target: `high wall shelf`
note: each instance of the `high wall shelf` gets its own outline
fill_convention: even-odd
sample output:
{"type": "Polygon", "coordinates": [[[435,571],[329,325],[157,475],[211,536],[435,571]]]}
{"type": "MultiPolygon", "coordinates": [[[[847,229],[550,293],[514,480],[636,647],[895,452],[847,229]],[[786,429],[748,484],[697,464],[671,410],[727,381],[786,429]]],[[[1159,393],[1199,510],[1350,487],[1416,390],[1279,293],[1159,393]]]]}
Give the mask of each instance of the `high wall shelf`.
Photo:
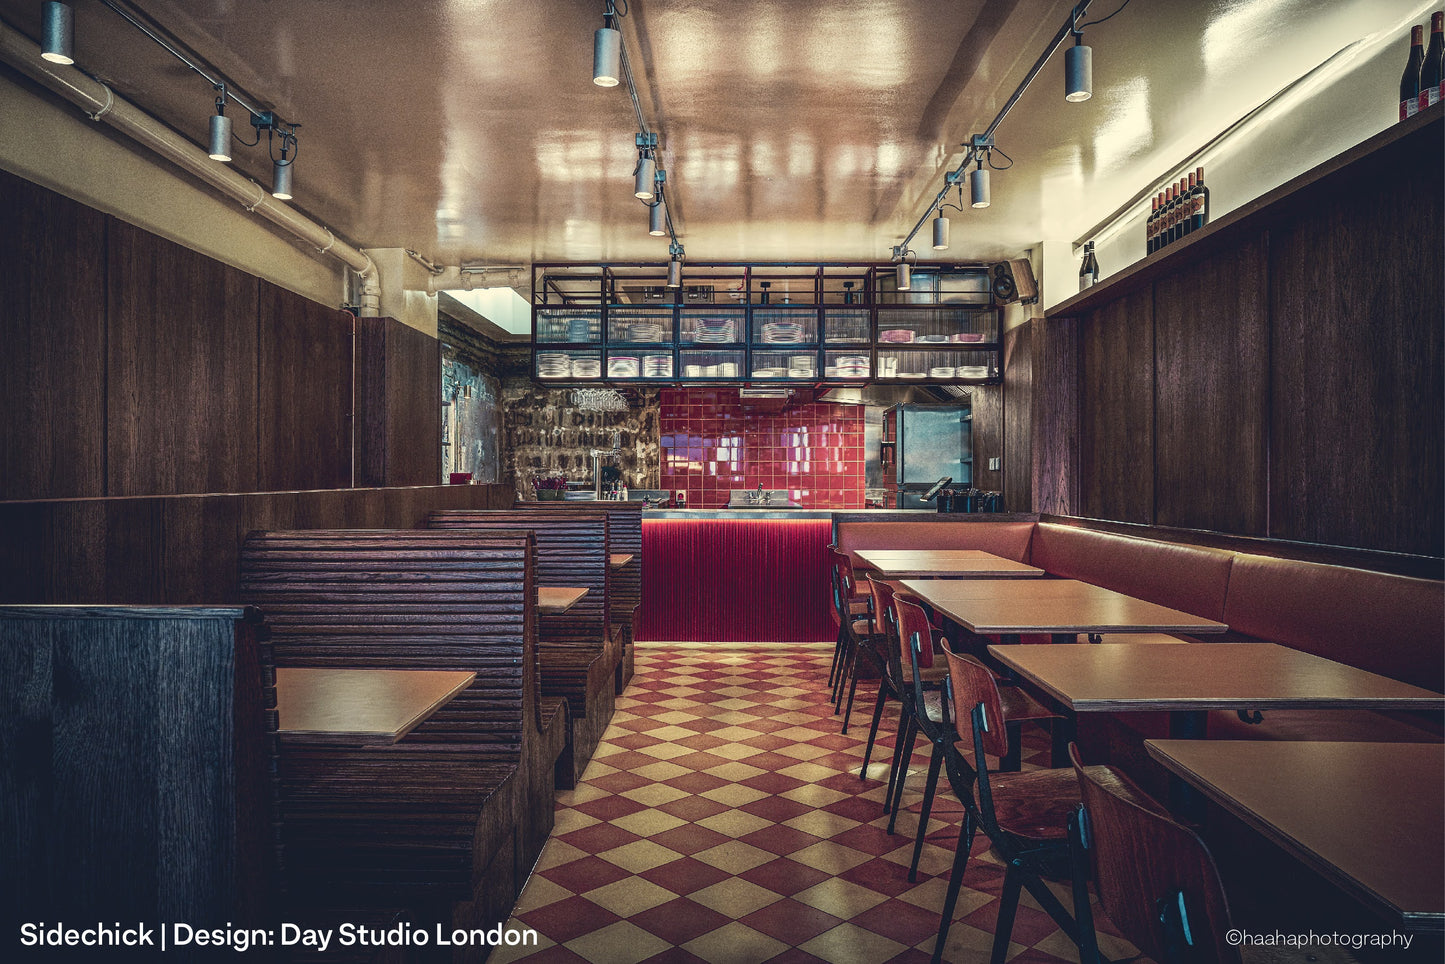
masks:
{"type": "Polygon", "coordinates": [[[687,263],[680,289],[666,288],[667,263],[534,263],[532,370],[540,382],[564,385],[609,384],[656,385],[726,383],[754,385],[855,385],[877,382],[986,384],[999,381],[1001,362],[1001,311],[993,300],[987,263],[933,263],[914,266],[910,291],[898,291],[890,263],[687,263]]]}

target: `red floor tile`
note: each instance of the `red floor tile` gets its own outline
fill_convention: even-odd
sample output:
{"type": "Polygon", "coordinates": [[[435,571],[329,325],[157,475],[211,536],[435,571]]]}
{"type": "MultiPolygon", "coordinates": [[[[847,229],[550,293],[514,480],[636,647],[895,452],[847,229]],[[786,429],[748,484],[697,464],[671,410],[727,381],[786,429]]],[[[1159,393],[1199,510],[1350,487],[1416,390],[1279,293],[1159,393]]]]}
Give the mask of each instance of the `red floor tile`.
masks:
{"type": "Polygon", "coordinates": [[[681,854],[691,855],[728,842],[732,838],[703,826],[689,823],[654,835],[649,839],[681,854]]]}
{"type": "Polygon", "coordinates": [[[730,876],[727,872],[692,858],[688,857],[670,862],[642,872],[639,876],[678,895],[690,894],[726,879],[730,876]]]}
{"type": "Polygon", "coordinates": [[[784,857],[781,857],[751,869],[739,875],[743,879],[785,896],[791,896],[830,878],[828,873],[784,857]]]}
{"type": "Polygon", "coordinates": [[[810,906],[791,899],[786,899],[776,902],[742,918],[741,923],[787,944],[799,945],[842,923],[841,919],[810,906]]]}
{"type": "Polygon", "coordinates": [[[610,925],[622,918],[580,896],[574,895],[522,915],[521,920],[529,927],[534,928],[559,944],[610,925]]]}
{"type": "Polygon", "coordinates": [[[729,923],[730,918],[684,897],[680,897],[628,918],[630,922],[674,945],[684,944],[696,937],[729,923]]]}

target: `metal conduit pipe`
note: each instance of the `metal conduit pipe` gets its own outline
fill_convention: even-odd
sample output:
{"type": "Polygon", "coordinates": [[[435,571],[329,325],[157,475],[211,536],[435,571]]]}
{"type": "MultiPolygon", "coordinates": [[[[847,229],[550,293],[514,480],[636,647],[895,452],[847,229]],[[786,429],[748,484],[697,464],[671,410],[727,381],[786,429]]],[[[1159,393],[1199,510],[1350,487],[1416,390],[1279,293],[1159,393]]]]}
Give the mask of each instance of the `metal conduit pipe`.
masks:
{"type": "Polygon", "coordinates": [[[203,148],[196,146],[115,93],[109,87],[73,67],[49,63],[41,58],[39,46],[0,20],[0,59],[80,107],[94,120],[107,123],[241,203],[248,210],[261,216],[319,250],[340,260],[359,274],[363,283],[361,315],[378,316],[381,294],[377,268],[364,252],[335,238],[331,231],[273,198],[267,190],[233,169],[211,159],[203,148]]]}

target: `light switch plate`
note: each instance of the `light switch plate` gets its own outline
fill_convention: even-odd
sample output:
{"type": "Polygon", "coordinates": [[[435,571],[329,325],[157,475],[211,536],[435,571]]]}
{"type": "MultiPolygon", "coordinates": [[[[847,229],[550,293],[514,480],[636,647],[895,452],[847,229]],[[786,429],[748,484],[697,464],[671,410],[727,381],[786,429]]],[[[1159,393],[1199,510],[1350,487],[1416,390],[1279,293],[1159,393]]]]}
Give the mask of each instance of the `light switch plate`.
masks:
{"type": "Polygon", "coordinates": [[[988,467],[990,471],[996,471],[1000,469],[1001,465],[1001,457],[990,457],[988,461],[988,467]]]}

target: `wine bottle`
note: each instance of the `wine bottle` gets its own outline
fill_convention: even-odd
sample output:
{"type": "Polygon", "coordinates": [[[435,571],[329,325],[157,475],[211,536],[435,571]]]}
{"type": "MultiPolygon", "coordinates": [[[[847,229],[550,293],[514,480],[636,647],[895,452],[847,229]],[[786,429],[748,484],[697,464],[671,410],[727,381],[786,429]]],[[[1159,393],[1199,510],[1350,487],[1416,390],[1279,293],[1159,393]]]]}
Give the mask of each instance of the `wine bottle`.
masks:
{"type": "Polygon", "coordinates": [[[1158,200],[1157,196],[1151,202],[1151,209],[1150,213],[1146,219],[1145,229],[1146,239],[1146,255],[1152,253],[1154,249],[1155,232],[1155,228],[1158,212],[1158,200]]]}
{"type": "Polygon", "coordinates": [[[1192,233],[1195,228],[1193,216],[1193,205],[1196,192],[1196,177],[1194,172],[1190,172],[1187,178],[1184,199],[1181,235],[1186,236],[1192,233]]]}
{"type": "Polygon", "coordinates": [[[1173,215],[1173,207],[1172,188],[1166,187],[1162,193],[1161,211],[1157,249],[1165,248],[1169,242],[1169,233],[1173,215]]]}
{"type": "Polygon", "coordinates": [[[1177,195],[1179,199],[1179,211],[1176,232],[1176,240],[1182,239],[1187,230],[1189,218],[1188,177],[1180,179],[1177,195]]]}
{"type": "Polygon", "coordinates": [[[1445,13],[1434,12],[1431,19],[1431,35],[1428,48],[1425,52],[1420,77],[1420,88],[1418,98],[1418,109],[1423,110],[1437,103],[1441,98],[1442,93],[1441,86],[1445,69],[1445,13]]]}
{"type": "Polygon", "coordinates": [[[1209,192],[1204,183],[1204,170],[1202,166],[1197,169],[1193,179],[1196,186],[1191,206],[1191,216],[1194,223],[1194,230],[1200,229],[1207,225],[1209,218],[1209,192]]]}
{"type": "Polygon", "coordinates": [[[1411,32],[1411,47],[1409,57],[1400,84],[1400,110],[1399,119],[1403,121],[1418,112],[1421,76],[1423,61],[1423,26],[1414,25],[1411,32]]]}
{"type": "Polygon", "coordinates": [[[1090,241],[1085,244],[1084,254],[1079,275],[1079,282],[1080,292],[1085,290],[1098,282],[1099,269],[1097,260],[1094,253],[1094,243],[1090,241]]]}

